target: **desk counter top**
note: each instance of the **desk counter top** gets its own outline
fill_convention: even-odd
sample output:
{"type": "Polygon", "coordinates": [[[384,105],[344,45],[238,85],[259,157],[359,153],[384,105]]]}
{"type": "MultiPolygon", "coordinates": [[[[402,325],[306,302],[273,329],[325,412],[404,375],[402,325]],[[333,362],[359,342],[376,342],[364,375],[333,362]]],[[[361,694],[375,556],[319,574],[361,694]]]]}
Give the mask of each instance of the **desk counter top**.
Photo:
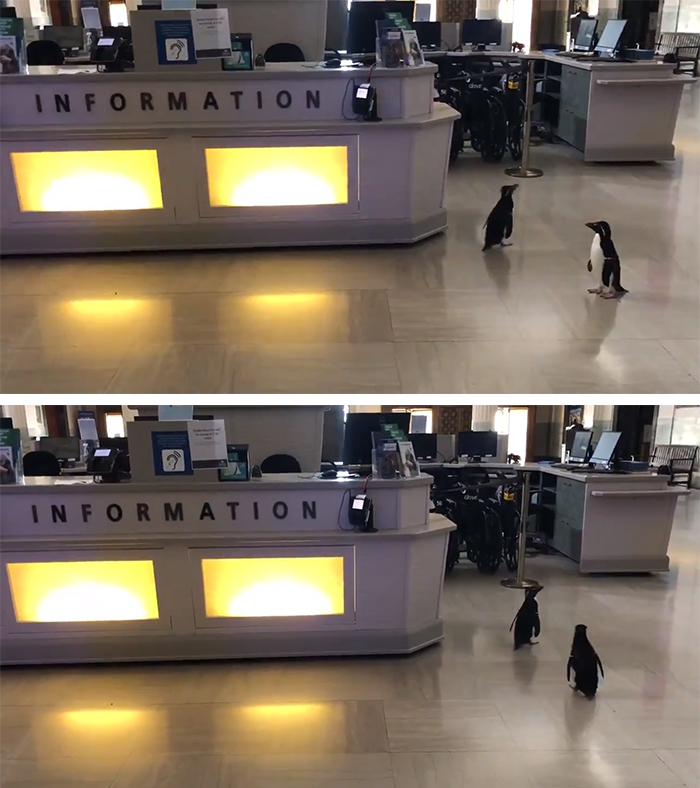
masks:
{"type": "MultiPolygon", "coordinates": [[[[29,67],[28,73],[0,75],[0,83],[9,84],[42,84],[68,79],[92,83],[96,81],[129,84],[149,82],[227,82],[234,84],[243,80],[337,80],[345,80],[367,76],[369,70],[366,66],[354,67],[327,68],[315,62],[309,63],[287,63],[271,64],[249,71],[222,71],[206,72],[190,71],[186,72],[162,70],[151,72],[136,71],[120,72],[97,72],[93,66],[41,66],[29,67]]],[[[422,66],[394,69],[377,67],[372,70],[371,79],[405,79],[418,78],[437,72],[437,66],[430,62],[422,66]]]]}

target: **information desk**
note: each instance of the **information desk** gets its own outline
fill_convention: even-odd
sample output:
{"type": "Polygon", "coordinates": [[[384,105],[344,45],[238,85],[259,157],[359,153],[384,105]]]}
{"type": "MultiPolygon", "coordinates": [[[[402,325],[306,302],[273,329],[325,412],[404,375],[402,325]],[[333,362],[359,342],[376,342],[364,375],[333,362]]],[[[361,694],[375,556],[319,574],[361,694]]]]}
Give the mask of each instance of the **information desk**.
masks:
{"type": "Polygon", "coordinates": [[[484,462],[421,466],[430,473],[455,471],[465,476],[479,473],[530,474],[531,499],[540,506],[553,510],[553,535],[549,542],[555,549],[578,563],[581,573],[618,573],[667,571],[669,567],[668,547],[678,498],[690,494],[687,490],[668,486],[668,477],[648,473],[604,474],[573,472],[529,462],[521,466],[484,462]]]}
{"type": "Polygon", "coordinates": [[[454,525],[440,516],[429,514],[430,476],[394,481],[371,481],[367,491],[374,503],[376,534],[348,530],[349,491],[361,492],[361,480],[346,482],[293,475],[269,476],[248,482],[136,484],[61,483],[42,477],[30,484],[0,487],[0,552],[1,558],[0,659],[4,664],[65,662],[410,653],[441,640],[443,631],[440,609],[448,536],[454,525]]]}
{"type": "Polygon", "coordinates": [[[313,63],[273,64],[251,72],[215,72],[94,73],[42,66],[28,74],[0,76],[1,249],[4,254],[325,244],[411,243],[446,229],[444,194],[454,110],[433,100],[435,66],[372,70],[371,83],[377,90],[380,122],[360,121],[351,108],[354,87],[368,80],[367,68],[328,69],[313,63]]]}

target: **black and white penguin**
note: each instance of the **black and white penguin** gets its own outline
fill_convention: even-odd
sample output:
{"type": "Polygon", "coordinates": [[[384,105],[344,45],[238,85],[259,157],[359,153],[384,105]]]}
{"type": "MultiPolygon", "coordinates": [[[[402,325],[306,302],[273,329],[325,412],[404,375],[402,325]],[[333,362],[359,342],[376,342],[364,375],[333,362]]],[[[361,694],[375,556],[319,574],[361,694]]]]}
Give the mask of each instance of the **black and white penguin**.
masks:
{"type": "Polygon", "coordinates": [[[507,247],[506,239],[511,237],[513,229],[513,215],[514,205],[512,196],[519,184],[501,186],[501,197],[489,215],[484,225],[486,230],[483,252],[498,244],[507,247]]]}
{"type": "Polygon", "coordinates": [[[602,663],[597,653],[587,637],[587,626],[580,624],[575,626],[575,632],[567,665],[567,681],[570,681],[572,668],[574,672],[574,680],[573,689],[582,693],[587,699],[593,699],[597,691],[599,678],[597,673],[600,668],[600,676],[604,678],[604,673],[602,663]]]}
{"type": "Polygon", "coordinates": [[[509,631],[514,631],[514,650],[518,650],[522,645],[534,645],[537,643],[531,638],[539,636],[541,629],[538,604],[535,598],[541,589],[540,587],[526,590],[524,601],[517,613],[512,623],[509,631]]]}
{"type": "Polygon", "coordinates": [[[585,223],[595,234],[591,245],[590,256],[586,268],[594,275],[596,286],[588,289],[589,293],[600,295],[604,298],[611,298],[620,297],[628,292],[621,284],[621,265],[612,238],[611,228],[608,222],[604,221],[585,223]]]}

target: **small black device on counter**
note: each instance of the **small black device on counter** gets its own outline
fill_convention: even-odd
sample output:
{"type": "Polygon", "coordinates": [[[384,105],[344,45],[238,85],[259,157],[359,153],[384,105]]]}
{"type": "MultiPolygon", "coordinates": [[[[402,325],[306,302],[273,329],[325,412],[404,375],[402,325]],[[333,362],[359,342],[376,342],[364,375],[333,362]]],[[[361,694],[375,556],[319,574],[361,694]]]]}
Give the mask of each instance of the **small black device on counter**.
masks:
{"type": "Polygon", "coordinates": [[[87,462],[87,471],[95,476],[100,477],[100,481],[107,483],[117,483],[124,479],[130,478],[130,474],[128,470],[128,460],[126,455],[117,448],[113,447],[97,447],[89,456],[87,462]]]}
{"type": "Polygon", "coordinates": [[[120,72],[124,70],[125,64],[129,64],[133,67],[133,54],[129,52],[131,46],[128,41],[117,36],[109,37],[103,37],[98,38],[97,42],[92,50],[90,59],[92,63],[98,66],[98,70],[109,72],[120,72]]]}
{"type": "Polygon", "coordinates": [[[377,113],[377,90],[369,83],[363,83],[355,87],[355,91],[353,96],[352,109],[354,114],[361,116],[364,120],[376,122],[380,120],[377,113]]]}
{"type": "Polygon", "coordinates": [[[377,532],[373,525],[373,504],[371,498],[363,493],[351,497],[348,516],[349,524],[365,533],[377,532]]]}

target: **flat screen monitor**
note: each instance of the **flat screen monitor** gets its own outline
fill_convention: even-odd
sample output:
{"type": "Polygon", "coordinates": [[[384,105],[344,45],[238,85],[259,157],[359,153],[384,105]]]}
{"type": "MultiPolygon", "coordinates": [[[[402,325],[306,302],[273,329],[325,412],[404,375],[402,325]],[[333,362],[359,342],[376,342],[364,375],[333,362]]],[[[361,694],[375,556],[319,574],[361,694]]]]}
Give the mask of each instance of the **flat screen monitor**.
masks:
{"type": "Polygon", "coordinates": [[[428,22],[430,21],[432,8],[430,3],[421,2],[417,2],[415,8],[415,15],[414,17],[415,21],[421,21],[428,22]]]}
{"type": "Polygon", "coordinates": [[[458,455],[469,457],[494,457],[497,455],[498,443],[498,435],[496,431],[464,431],[458,433],[458,455]]]}
{"type": "Polygon", "coordinates": [[[76,26],[47,26],[43,28],[42,37],[45,40],[50,40],[56,42],[63,50],[78,49],[82,49],[84,44],[84,28],[76,26]]]}
{"type": "Polygon", "coordinates": [[[482,45],[500,45],[502,38],[502,24],[501,20],[495,19],[468,19],[462,21],[461,40],[461,44],[482,45]]]}
{"type": "Polygon", "coordinates": [[[440,48],[441,42],[441,22],[422,21],[424,22],[414,22],[413,27],[417,34],[421,47],[432,48],[440,48]]]}
{"type": "Polygon", "coordinates": [[[100,438],[99,445],[102,448],[117,448],[120,452],[129,453],[129,449],[128,438],[122,437],[118,437],[116,438],[100,438]]]}
{"type": "Polygon", "coordinates": [[[16,8],[12,7],[2,7],[0,10],[0,18],[17,18],[16,8]]]}
{"type": "Polygon", "coordinates": [[[416,457],[419,461],[426,462],[436,460],[438,456],[437,445],[437,433],[409,433],[408,438],[412,443],[416,457]]]}
{"type": "Polygon", "coordinates": [[[49,452],[55,456],[58,460],[78,460],[81,455],[81,443],[79,438],[75,437],[41,437],[39,440],[39,450],[49,452]]]}
{"type": "Polygon", "coordinates": [[[130,26],[109,26],[103,28],[103,36],[111,38],[119,38],[123,41],[132,42],[132,30],[130,26]]]}
{"type": "Polygon", "coordinates": [[[591,456],[590,462],[595,465],[607,465],[611,462],[621,437],[622,432],[603,432],[591,456]]]}
{"type": "Polygon", "coordinates": [[[354,1],[349,9],[348,28],[347,53],[354,54],[374,53],[376,49],[376,21],[385,19],[387,12],[396,13],[401,13],[406,20],[412,24],[414,15],[415,4],[414,0],[396,0],[392,2],[379,2],[364,0],[360,2],[354,1]]]}
{"type": "Polygon", "coordinates": [[[595,19],[581,19],[577,36],[574,43],[574,51],[588,52],[593,50],[595,35],[597,28],[598,21],[595,19]]]}
{"type": "Polygon", "coordinates": [[[372,454],[372,434],[380,432],[389,425],[394,425],[406,435],[409,435],[410,423],[410,413],[387,413],[375,412],[373,413],[349,413],[346,418],[343,447],[343,464],[348,465],[370,465],[372,454]]]}
{"type": "Polygon", "coordinates": [[[628,20],[613,19],[607,22],[605,27],[595,48],[595,52],[612,55],[619,50],[621,41],[628,20]]]}
{"type": "Polygon", "coordinates": [[[592,433],[588,431],[580,431],[575,434],[569,456],[570,461],[583,463],[586,462],[591,441],[592,433]]]}

